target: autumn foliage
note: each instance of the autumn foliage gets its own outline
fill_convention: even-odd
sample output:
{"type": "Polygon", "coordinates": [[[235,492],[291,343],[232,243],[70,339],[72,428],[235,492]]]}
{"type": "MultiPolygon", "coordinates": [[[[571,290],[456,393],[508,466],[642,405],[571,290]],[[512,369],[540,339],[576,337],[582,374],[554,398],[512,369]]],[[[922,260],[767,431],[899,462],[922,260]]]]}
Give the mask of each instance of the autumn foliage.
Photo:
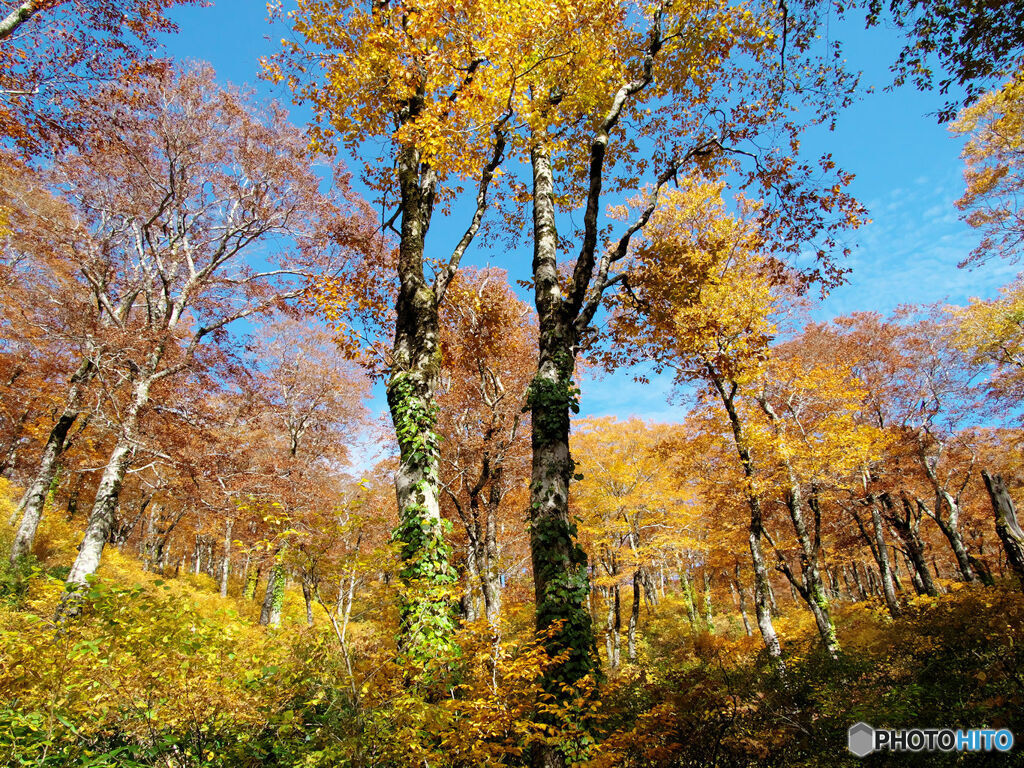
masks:
{"type": "MultiPolygon", "coordinates": [[[[406,3],[305,0],[268,10],[293,31],[261,71],[315,113],[307,131],[253,90],[222,84],[210,66],[153,59],[180,2],[22,1],[0,13],[0,562],[0,764],[59,768],[735,766],[852,766],[845,731],[856,720],[893,727],[1007,728],[1021,735],[1024,562],[1022,432],[1024,293],[1020,280],[963,306],[909,305],[828,317],[820,300],[845,279],[843,235],[867,222],[847,170],[801,149],[806,130],[829,128],[858,93],[819,3],[446,0],[406,3]],[[659,421],[640,419],[625,387],[595,416],[592,378],[610,373],[673,390],[659,421]]],[[[965,136],[965,192],[957,205],[983,238],[965,264],[1021,255],[1021,81],[1016,60],[975,61],[960,37],[981,24],[1016,52],[1013,25],[895,1],[888,10],[913,33],[896,76],[931,82],[922,56],[936,44],[952,79],[1011,78],[986,96],[969,91],[952,130],[965,136]]],[[[930,765],[987,765],[992,754],[936,753],[930,765]]],[[[902,766],[904,754],[882,753],[868,762],[902,766]]]]}

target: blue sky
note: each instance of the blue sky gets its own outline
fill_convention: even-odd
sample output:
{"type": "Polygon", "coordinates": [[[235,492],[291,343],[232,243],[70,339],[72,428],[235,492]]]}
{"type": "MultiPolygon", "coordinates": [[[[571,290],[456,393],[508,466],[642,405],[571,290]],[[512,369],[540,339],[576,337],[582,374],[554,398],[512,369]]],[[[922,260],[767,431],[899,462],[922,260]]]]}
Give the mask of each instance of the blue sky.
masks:
{"type": "MultiPolygon", "coordinates": [[[[850,66],[864,72],[863,82],[875,89],[843,114],[834,132],[821,131],[807,138],[805,148],[814,152],[830,151],[839,166],[856,174],[851,191],[869,208],[871,223],[847,237],[854,250],[846,265],[852,269],[848,284],[839,288],[813,313],[817,320],[859,310],[886,312],[903,303],[939,302],[962,303],[972,296],[989,297],[1016,275],[1017,266],[998,261],[970,271],[956,268],[977,241],[976,234],[961,221],[953,203],[962,190],[960,153],[963,141],[953,136],[929,114],[942,106],[943,96],[904,88],[887,93],[888,67],[898,49],[899,38],[889,29],[862,30],[857,22],[832,22],[828,33],[844,41],[850,66]]],[[[181,33],[165,39],[168,55],[211,62],[222,80],[253,85],[261,95],[289,102],[285,90],[257,81],[259,56],[274,52],[288,29],[267,24],[265,5],[257,0],[219,0],[209,8],[183,7],[173,12],[181,33]]],[[[679,407],[667,402],[671,382],[657,379],[646,385],[634,383],[631,373],[624,371],[583,382],[582,415],[634,415],[667,422],[680,418],[679,407]]],[[[489,260],[487,253],[469,252],[468,264],[483,264],[489,260]]],[[[293,120],[302,125],[309,116],[304,109],[292,107],[293,120]]],[[[436,221],[432,233],[445,231],[444,222],[436,221]]],[[[529,257],[523,259],[522,271],[529,269],[529,257]]]]}

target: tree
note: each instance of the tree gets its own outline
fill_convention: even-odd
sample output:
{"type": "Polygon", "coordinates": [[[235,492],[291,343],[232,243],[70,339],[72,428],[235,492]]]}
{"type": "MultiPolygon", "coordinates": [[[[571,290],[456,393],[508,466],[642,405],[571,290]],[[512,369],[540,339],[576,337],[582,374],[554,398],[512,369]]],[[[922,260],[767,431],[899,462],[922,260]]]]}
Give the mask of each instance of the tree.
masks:
{"type": "Polygon", "coordinates": [[[441,369],[438,311],[463,256],[478,233],[487,206],[490,184],[505,153],[509,92],[523,65],[505,56],[508,29],[491,23],[487,7],[476,2],[372,5],[315,1],[302,4],[290,18],[302,42],[285,42],[285,50],[267,62],[269,77],[287,81],[298,101],[309,101],[316,111],[315,142],[321,148],[332,148],[335,135],[351,150],[374,145],[381,148],[377,162],[367,165],[364,178],[379,193],[382,210],[397,203],[397,211],[384,224],[386,229],[400,216],[393,342],[388,361],[388,400],[401,460],[395,480],[400,517],[396,537],[402,544],[402,646],[420,667],[451,653],[453,626],[451,591],[455,580],[441,517],[436,395],[441,369]],[[426,237],[437,203],[447,206],[468,178],[476,183],[473,217],[447,259],[435,262],[425,256],[426,237]]]}
{"type": "MultiPolygon", "coordinates": [[[[4,207],[9,228],[3,247],[3,258],[11,283],[6,294],[12,299],[3,321],[10,350],[32,348],[37,355],[46,347],[58,380],[53,382],[52,422],[40,429],[42,440],[16,513],[20,522],[10,552],[12,564],[29,552],[35,537],[47,492],[52,488],[61,458],[73,436],[72,427],[84,426],[80,416],[89,410],[90,385],[99,365],[108,360],[108,344],[112,350],[118,346],[117,340],[110,338],[97,303],[83,290],[82,277],[67,256],[67,244],[80,242],[81,230],[70,203],[51,194],[44,177],[13,161],[3,176],[4,207]]],[[[29,356],[20,354],[8,380],[13,384],[24,372],[29,356]]]]}
{"type": "Polygon", "coordinates": [[[899,28],[907,30],[909,40],[892,66],[897,86],[909,79],[921,90],[932,88],[936,79],[932,63],[936,57],[943,73],[938,86],[941,94],[948,95],[952,86],[963,90],[950,98],[937,115],[942,123],[953,119],[959,109],[972,103],[994,79],[1006,76],[1019,67],[1024,49],[1024,5],[1018,0],[995,0],[981,4],[963,0],[935,4],[924,0],[868,0],[862,4],[867,8],[867,27],[877,25],[885,15],[899,28]],[[888,14],[883,13],[888,4],[888,14]]]}
{"type": "Polygon", "coordinates": [[[38,176],[12,157],[6,157],[0,181],[0,206],[4,223],[0,230],[0,281],[6,298],[0,314],[0,475],[18,474],[34,457],[40,435],[52,428],[49,417],[60,413],[64,404],[60,401],[65,380],[75,372],[67,366],[68,350],[81,342],[72,329],[77,321],[92,314],[89,307],[75,300],[69,287],[75,280],[52,247],[52,230],[67,226],[69,209],[46,191],[38,176]]]}
{"type": "MultiPolygon", "coordinates": [[[[349,483],[340,473],[350,462],[350,446],[366,425],[367,414],[363,401],[369,394],[369,381],[360,369],[339,351],[327,329],[302,324],[286,317],[265,325],[256,332],[249,349],[258,367],[250,392],[254,407],[244,426],[260,438],[249,447],[263,478],[259,492],[261,507],[273,507],[285,532],[274,531],[274,545],[278,547],[269,575],[261,622],[275,624],[280,622],[280,607],[287,571],[297,572],[306,603],[307,619],[312,624],[312,608],[322,580],[334,570],[327,564],[347,510],[343,500],[349,483]]],[[[241,486],[252,499],[257,488],[249,477],[241,486]]]]}
{"type": "Polygon", "coordinates": [[[167,62],[156,62],[150,56],[157,48],[157,36],[176,31],[177,27],[167,16],[168,11],[178,5],[204,5],[203,0],[6,0],[0,7],[0,135],[15,142],[22,151],[33,153],[43,150],[49,141],[74,136],[80,127],[72,117],[71,109],[100,82],[127,82],[151,73],[167,62]]]}
{"type": "Polygon", "coordinates": [[[67,580],[72,596],[95,571],[110,530],[119,490],[135,449],[139,422],[157,386],[192,367],[207,340],[225,339],[225,328],[236,320],[283,307],[287,300],[301,295],[316,275],[334,272],[353,260],[367,233],[362,210],[340,178],[336,194],[321,195],[320,180],[311,170],[305,139],[275,106],[262,112],[240,93],[217,87],[208,67],[146,79],[142,87],[116,86],[101,90],[82,114],[95,140],[88,151],[69,149],[55,164],[56,179],[80,212],[88,238],[67,248],[110,325],[136,343],[121,350],[113,366],[128,393],[117,419],[117,437],[100,481],[83,542],[67,580]],[[279,251],[261,253],[263,267],[243,261],[256,247],[277,238],[279,251]],[[119,106],[131,102],[130,114],[119,106]]]}
{"type": "Polygon", "coordinates": [[[952,342],[968,359],[969,363],[989,372],[988,388],[989,396],[997,403],[1014,409],[1024,397],[1024,313],[1024,284],[1014,283],[1002,288],[999,297],[991,300],[971,299],[967,306],[950,308],[951,319],[954,325],[952,342]]]}
{"type": "Polygon", "coordinates": [[[1015,507],[1004,482],[1000,475],[991,476],[983,469],[982,476],[990,497],[996,520],[996,529],[1009,561],[1022,589],[1024,589],[1024,534],[1018,521],[1015,507]]]}
{"type": "Polygon", "coordinates": [[[508,567],[502,564],[518,559],[514,550],[528,472],[527,424],[523,413],[531,366],[535,330],[531,309],[514,295],[502,270],[471,270],[457,275],[450,288],[450,301],[443,305],[441,337],[443,363],[438,401],[439,405],[438,431],[441,436],[441,478],[450,518],[464,531],[467,550],[465,560],[469,583],[466,618],[474,619],[476,594],[482,598],[485,618],[497,637],[501,606],[501,583],[508,567]]]}
{"type": "Polygon", "coordinates": [[[577,424],[572,445],[575,454],[583,457],[577,466],[583,477],[578,483],[574,503],[580,526],[580,540],[602,573],[594,579],[593,587],[605,595],[608,610],[606,628],[607,664],[614,669],[619,663],[621,612],[620,590],[628,583],[632,589],[627,630],[627,656],[631,662],[638,659],[637,636],[640,619],[641,594],[646,598],[648,607],[657,602],[653,573],[670,555],[695,548],[692,496],[688,488],[682,487],[672,467],[664,462],[663,449],[673,430],[669,426],[647,424],[635,418],[621,422],[607,418],[585,420],[577,424]]]}
{"type": "Polygon", "coordinates": [[[966,190],[956,204],[959,209],[966,212],[965,221],[982,232],[983,240],[959,266],[980,263],[995,256],[1016,260],[1020,257],[1024,243],[1024,214],[1021,203],[1024,184],[1024,72],[1022,68],[999,89],[986,94],[962,111],[950,129],[955,134],[969,137],[964,149],[966,190]]]}
{"type": "Polygon", "coordinates": [[[646,229],[630,277],[631,295],[619,296],[611,327],[622,343],[621,361],[651,359],[659,370],[673,370],[679,382],[701,381],[722,402],[743,474],[743,491],[749,512],[748,543],[754,572],[757,621],[767,652],[779,670],[783,669],[781,646],[771,617],[769,576],[764,556],[764,512],[759,472],[752,451],[752,442],[737,400],[741,388],[750,387],[762,373],[777,326],[772,316],[778,308],[789,276],[777,261],[760,255],[758,230],[748,221],[726,214],[719,185],[692,185],[690,189],[670,192],[646,229]]]}
{"type": "MultiPolygon", "coordinates": [[[[976,446],[967,428],[976,422],[979,401],[974,381],[978,368],[959,353],[953,343],[953,330],[944,316],[933,308],[905,307],[888,320],[865,312],[833,321],[841,332],[833,336],[833,345],[851,364],[868,391],[868,407],[864,413],[877,427],[889,431],[900,446],[893,452],[898,460],[887,469],[902,485],[894,493],[907,492],[918,509],[937,524],[955,557],[961,579],[972,582],[977,578],[959,526],[963,499],[975,466],[976,446]],[[935,500],[930,504],[921,496],[929,496],[935,500]]],[[[880,477],[870,472],[866,480],[872,482],[880,477]]]]}
{"type": "MultiPolygon", "coordinates": [[[[850,225],[859,209],[841,190],[849,178],[835,170],[830,157],[816,165],[799,161],[799,102],[809,94],[799,86],[789,91],[788,68],[818,79],[828,96],[804,103],[807,122],[830,121],[852,84],[840,67],[817,61],[812,46],[816,21],[813,12],[784,23],[775,5],[608,4],[582,0],[562,7],[536,9],[528,38],[540,44],[532,59],[537,62],[515,104],[525,126],[516,146],[529,165],[533,227],[533,290],[539,321],[539,358],[530,393],[533,454],[531,528],[538,631],[559,627],[548,643],[549,654],[569,654],[566,661],[548,674],[551,691],[585,676],[596,664],[590,620],[583,604],[588,593],[585,554],[576,546],[568,506],[573,467],[569,446],[570,415],[579,405],[573,377],[578,353],[594,340],[592,324],[606,292],[629,281],[625,266],[633,239],[649,220],[666,185],[682,176],[724,178],[734,173],[779,204],[762,208],[764,234],[788,250],[818,238],[819,255],[831,249],[833,228],[850,225]],[[619,210],[628,221],[616,230],[602,222],[608,194],[641,190],[631,209],[619,210]],[[559,231],[559,214],[581,213],[581,225],[569,235],[559,231]],[[780,125],[791,155],[774,143],[780,125]],[[575,259],[560,263],[559,252],[579,248],[575,259]],[[757,152],[760,141],[772,141],[772,150],[757,152]],[[745,156],[753,161],[747,168],[738,161],[745,156]]],[[[819,270],[832,272],[826,260],[819,270]]]]}

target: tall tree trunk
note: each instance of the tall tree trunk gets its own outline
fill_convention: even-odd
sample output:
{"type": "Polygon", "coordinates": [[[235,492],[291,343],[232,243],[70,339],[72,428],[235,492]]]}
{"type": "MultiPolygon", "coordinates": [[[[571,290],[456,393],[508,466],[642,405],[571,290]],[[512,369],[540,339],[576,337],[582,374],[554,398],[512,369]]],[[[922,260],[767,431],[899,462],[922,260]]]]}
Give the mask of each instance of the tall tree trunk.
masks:
{"type": "Polygon", "coordinates": [[[771,581],[769,578],[766,582],[769,606],[772,618],[779,618],[781,614],[776,598],[774,589],[771,581]]]}
{"type": "Polygon", "coordinates": [[[841,592],[838,578],[832,569],[825,563],[823,569],[825,581],[828,587],[828,593],[831,601],[837,601],[841,599],[841,592]]]}
{"type": "Polygon", "coordinates": [[[614,600],[614,665],[616,668],[620,665],[621,653],[621,631],[622,623],[621,600],[621,585],[616,583],[613,590],[614,600]]]}
{"type": "Polygon", "coordinates": [[[81,406],[85,391],[94,373],[91,361],[84,361],[72,376],[64,409],[51,429],[40,457],[38,468],[19,506],[21,521],[12,544],[10,558],[12,564],[31,551],[42,515],[46,497],[54,478],[58,459],[64,450],[69,431],[81,412],[81,406]]]}
{"type": "Polygon", "coordinates": [[[896,618],[900,613],[900,608],[895,591],[888,554],[888,548],[885,541],[881,515],[876,504],[872,501],[870,505],[876,557],[878,563],[882,589],[885,601],[891,615],[896,618]]]}
{"type": "Polygon", "coordinates": [[[708,372],[728,414],[736,448],[747,483],[747,501],[750,512],[750,523],[748,529],[748,539],[754,576],[755,609],[757,622],[766,650],[777,672],[785,676],[785,667],[780,643],[772,621],[772,601],[770,581],[763,554],[764,528],[760,499],[753,490],[752,482],[755,475],[754,463],[744,435],[742,423],[735,406],[735,397],[738,387],[733,381],[727,386],[723,380],[714,374],[713,369],[708,365],[708,372]]]}
{"type": "Polygon", "coordinates": [[[857,566],[859,564],[855,561],[852,567],[854,581],[857,587],[859,594],[861,600],[866,600],[868,597],[868,591],[865,587],[860,575],[860,572],[857,566]]]}
{"type": "Polygon", "coordinates": [[[688,619],[692,630],[698,631],[698,615],[696,594],[688,571],[683,570],[680,580],[682,591],[686,604],[688,619]]]}
{"type": "Polygon", "coordinates": [[[313,607],[312,609],[313,602],[312,591],[308,577],[304,576],[301,585],[305,604],[307,625],[312,627],[314,624],[313,607]]]}
{"type": "MultiPolygon", "coordinates": [[[[531,551],[535,589],[536,631],[546,634],[545,647],[550,657],[565,655],[566,661],[549,668],[544,677],[545,690],[561,699],[567,692],[564,687],[599,669],[591,618],[585,604],[589,588],[586,554],[576,541],[576,527],[569,515],[569,488],[574,469],[569,448],[570,413],[577,410],[578,391],[573,380],[577,340],[574,325],[562,296],[557,260],[557,232],[555,224],[553,175],[547,151],[539,144],[532,149],[534,249],[533,267],[535,299],[539,320],[539,355],[537,369],[529,388],[528,400],[532,421],[532,465],[530,495],[531,551]]],[[[544,767],[564,764],[564,757],[542,749],[543,754],[534,761],[544,767]]]]}
{"type": "Polygon", "coordinates": [[[708,632],[714,634],[715,630],[713,616],[713,608],[711,590],[711,575],[705,566],[703,574],[703,580],[704,592],[703,596],[704,602],[704,622],[708,632]]]}
{"type": "Polygon", "coordinates": [[[906,594],[906,590],[904,588],[900,579],[900,572],[899,559],[896,554],[898,552],[894,544],[892,547],[892,556],[889,558],[890,562],[890,569],[892,578],[896,591],[901,594],[906,594]]]}
{"type": "Polygon", "coordinates": [[[927,595],[927,589],[909,554],[904,550],[900,550],[903,554],[905,563],[911,580],[912,585],[917,595],[927,595]]]}
{"type": "MultiPolygon", "coordinates": [[[[785,501],[800,549],[799,559],[802,582],[798,590],[813,613],[820,636],[827,652],[833,659],[837,658],[840,649],[820,568],[820,510],[812,485],[808,501],[814,520],[814,538],[810,536],[803,512],[804,501],[801,485],[791,464],[782,451],[782,465],[785,470],[788,487],[785,501]]],[[[779,440],[783,440],[782,425],[773,407],[766,397],[760,395],[757,399],[762,410],[768,418],[779,440]]],[[[791,574],[787,573],[794,588],[798,587],[791,574]]]]}
{"type": "MultiPolygon", "coordinates": [[[[274,564],[268,578],[260,615],[259,624],[263,626],[279,627],[284,596],[285,578],[283,567],[279,561],[274,564]]],[[[279,552],[277,558],[281,557],[279,552]]]]}
{"type": "Polygon", "coordinates": [[[926,561],[924,543],[920,536],[919,529],[923,513],[920,507],[914,508],[905,495],[901,498],[904,514],[900,516],[895,507],[895,503],[888,494],[881,494],[880,499],[886,514],[887,519],[904,543],[907,557],[916,576],[915,589],[919,584],[921,592],[930,596],[936,596],[938,592],[926,561]]]}
{"type": "Polygon", "coordinates": [[[606,588],[606,602],[607,606],[606,617],[606,650],[609,669],[617,669],[620,663],[621,632],[620,595],[619,584],[606,588]]]}
{"type": "Polygon", "coordinates": [[[48,4],[44,0],[24,0],[9,12],[0,22],[0,40],[4,40],[10,36],[20,27],[48,4]]]}
{"type": "Polygon", "coordinates": [[[77,472],[68,494],[65,512],[65,519],[69,521],[73,520],[77,513],[80,493],[84,482],[84,473],[77,472]]]}
{"type": "MultiPolygon", "coordinates": [[[[17,459],[19,446],[21,445],[24,434],[24,429],[32,413],[32,408],[30,407],[23,410],[21,415],[13,425],[11,437],[0,461],[0,477],[4,477],[7,473],[14,465],[17,459]]],[[[12,384],[17,377],[14,377],[10,383],[12,384]]]]}
{"type": "MultiPolygon", "coordinates": [[[[958,501],[945,489],[939,480],[933,467],[922,458],[928,476],[932,483],[935,493],[935,508],[932,517],[949,543],[957,563],[960,579],[965,582],[974,582],[978,580],[973,568],[959,528],[959,519],[960,509],[958,501]],[[943,516],[943,507],[947,509],[943,516]]],[[[917,500],[923,509],[928,509],[922,500],[917,500]]]]}
{"type": "Polygon", "coordinates": [[[498,464],[493,473],[489,495],[486,524],[484,530],[484,545],[482,552],[485,561],[480,569],[480,575],[486,618],[494,636],[498,636],[501,607],[501,574],[498,567],[499,557],[499,549],[497,537],[497,523],[502,495],[503,464],[498,464]]]}
{"type": "Polygon", "coordinates": [[[440,368],[438,286],[429,283],[424,272],[424,244],[433,209],[436,176],[422,166],[418,151],[408,147],[399,154],[398,164],[402,217],[398,265],[399,286],[391,370],[387,384],[387,398],[400,453],[400,465],[394,477],[400,522],[393,536],[400,544],[400,649],[418,670],[436,659],[448,657],[453,650],[455,587],[459,578],[451,563],[451,549],[445,541],[439,503],[439,438],[436,431],[436,393],[440,368]]]}
{"type": "Polygon", "coordinates": [[[144,562],[144,566],[147,571],[154,572],[159,558],[159,554],[156,550],[156,523],[159,507],[158,503],[150,506],[144,535],[140,544],[140,556],[144,562]]]}
{"type": "Polygon", "coordinates": [[[231,542],[231,535],[233,524],[233,520],[229,518],[225,524],[225,534],[220,573],[220,595],[223,599],[227,597],[230,571],[231,542]]]}
{"type": "MultiPolygon", "coordinates": [[[[77,557],[66,580],[66,592],[58,609],[58,615],[74,615],[79,609],[80,595],[99,566],[103,550],[113,525],[122,482],[132,459],[137,426],[141,410],[148,403],[150,388],[153,382],[152,375],[157,363],[151,361],[149,375],[143,377],[134,384],[132,400],[126,409],[121,422],[118,438],[100,480],[89,519],[77,557]]],[[[158,358],[162,350],[158,349],[153,354],[158,358]]]]}
{"type": "Polygon", "coordinates": [[[627,635],[627,647],[628,657],[630,661],[636,661],[637,657],[637,652],[636,635],[639,621],[641,593],[640,570],[634,572],[632,589],[633,595],[632,604],[627,635]]]}
{"type": "Polygon", "coordinates": [[[989,494],[995,517],[995,527],[1004,549],[1007,560],[1018,579],[1021,589],[1024,590],[1024,532],[1019,523],[1014,504],[1001,475],[991,475],[986,471],[982,471],[982,476],[989,494]]]}
{"type": "MultiPolygon", "coordinates": [[[[658,586],[655,582],[654,577],[650,569],[645,565],[638,569],[640,576],[641,585],[643,589],[643,595],[649,610],[659,604],[659,595],[658,586]]],[[[662,583],[662,591],[664,586],[662,583]]]]}
{"type": "Polygon", "coordinates": [[[742,621],[746,635],[750,636],[752,632],[746,609],[747,607],[745,592],[740,579],[740,566],[738,560],[735,565],[734,589],[738,597],[738,605],[742,621]]]}
{"type": "Polygon", "coordinates": [[[460,601],[462,618],[467,622],[475,622],[479,617],[477,592],[480,582],[478,563],[480,559],[477,553],[479,543],[471,540],[468,545],[469,549],[466,559],[466,579],[462,597],[460,601]]]}

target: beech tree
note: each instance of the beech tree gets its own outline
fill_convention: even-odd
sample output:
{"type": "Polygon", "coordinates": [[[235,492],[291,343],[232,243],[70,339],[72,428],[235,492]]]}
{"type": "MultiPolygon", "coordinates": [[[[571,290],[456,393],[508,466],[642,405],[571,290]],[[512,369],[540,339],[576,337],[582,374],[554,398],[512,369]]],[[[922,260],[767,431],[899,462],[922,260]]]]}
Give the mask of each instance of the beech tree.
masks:
{"type": "MultiPolygon", "coordinates": [[[[976,387],[977,368],[955,349],[948,320],[925,307],[922,311],[906,308],[887,321],[868,312],[834,320],[833,347],[849,361],[869,392],[867,415],[877,427],[890,431],[900,441],[903,466],[895,473],[905,484],[895,494],[908,493],[916,508],[937,524],[955,557],[960,576],[965,582],[978,579],[961,531],[960,520],[964,494],[969,487],[976,450],[967,428],[976,421],[979,402],[976,387]],[[915,477],[920,484],[906,482],[907,477],[915,477]]],[[[877,479],[869,473],[867,483],[877,479]]]]}
{"type": "MultiPolygon", "coordinates": [[[[297,101],[308,101],[315,110],[314,142],[319,149],[333,149],[335,136],[352,152],[362,147],[378,157],[366,166],[364,178],[377,193],[382,210],[397,206],[393,215],[384,213],[384,229],[399,219],[397,260],[391,280],[397,281],[392,344],[386,365],[388,401],[401,459],[395,480],[400,520],[395,536],[402,544],[402,646],[418,665],[447,655],[454,629],[452,591],[456,579],[441,517],[436,397],[441,369],[438,311],[462,258],[482,226],[492,180],[506,150],[509,94],[526,63],[505,56],[508,30],[493,23],[487,6],[474,2],[363,5],[310,0],[289,16],[298,37],[265,64],[270,78],[289,83],[297,101]],[[426,256],[426,238],[437,204],[447,207],[467,180],[475,187],[473,214],[447,258],[435,260],[426,256]]],[[[359,303],[350,295],[333,296],[341,304],[359,303]]]]}
{"type": "Polygon", "coordinates": [[[146,79],[141,87],[112,87],[99,92],[82,116],[94,139],[88,151],[70,149],[55,163],[55,179],[77,210],[88,238],[67,248],[109,323],[138,341],[120,352],[113,364],[129,394],[117,419],[117,438],[101,478],[83,542],[68,578],[69,595],[77,593],[96,569],[108,534],[120,487],[134,450],[139,421],[157,383],[188,370],[206,340],[221,336],[232,321],[281,307],[287,299],[299,296],[317,274],[330,273],[357,259],[355,249],[367,241],[362,210],[341,181],[333,197],[320,194],[320,180],[311,170],[305,139],[276,106],[262,111],[238,92],[216,86],[209,68],[146,79]],[[278,247],[260,254],[267,266],[261,268],[243,260],[264,243],[278,247]]]}
{"type": "MultiPolygon", "coordinates": [[[[52,383],[52,420],[40,430],[46,435],[32,459],[35,469],[29,470],[26,488],[15,514],[20,523],[9,554],[12,564],[28,552],[34,540],[46,497],[77,422],[79,431],[84,424],[80,416],[90,410],[90,385],[99,365],[109,360],[110,351],[118,348],[121,340],[112,337],[97,303],[86,289],[72,259],[67,259],[68,243],[81,243],[83,233],[70,205],[47,190],[47,178],[14,161],[3,176],[4,206],[9,230],[3,243],[3,263],[10,271],[10,313],[5,313],[6,338],[13,349],[29,345],[39,351],[48,346],[58,380],[52,383]]],[[[25,372],[27,357],[11,370],[12,382],[25,372]]]]}
{"type": "Polygon", "coordinates": [[[596,3],[583,0],[565,6],[532,8],[530,39],[539,43],[528,89],[520,89],[517,108],[525,126],[515,144],[528,168],[533,227],[533,289],[539,320],[539,358],[530,396],[534,464],[531,486],[531,528],[538,632],[558,627],[547,644],[549,654],[568,654],[567,660],[547,675],[552,692],[584,677],[597,663],[589,617],[583,605],[588,593],[586,557],[575,543],[575,529],[568,512],[569,489],[574,472],[569,447],[570,414],[579,406],[573,375],[578,354],[594,339],[593,322],[606,292],[629,281],[625,267],[633,239],[650,219],[665,185],[682,177],[720,178],[734,174],[779,203],[762,209],[764,231],[789,250],[817,238],[821,254],[831,249],[831,231],[854,222],[858,208],[841,190],[848,180],[827,157],[816,165],[797,158],[800,105],[809,108],[805,120],[828,122],[849,96],[850,79],[834,61],[818,61],[812,47],[817,22],[813,10],[783,19],[775,5],[596,3]],[[637,189],[638,197],[617,211],[626,221],[617,227],[603,223],[609,195],[637,189]],[[811,103],[800,85],[789,91],[788,68],[818,80],[822,87],[811,103]],[[560,214],[580,212],[580,227],[560,230],[560,214]],[[564,250],[578,251],[568,262],[559,260],[564,250]],[[771,150],[757,151],[761,142],[770,143],[771,150]]]}
{"type": "Polygon", "coordinates": [[[349,465],[351,446],[365,426],[367,415],[363,401],[368,395],[369,381],[352,361],[346,360],[327,331],[284,318],[258,328],[249,351],[258,367],[250,393],[255,407],[245,423],[259,438],[249,447],[262,476],[259,485],[244,477],[239,487],[252,499],[258,497],[264,507],[272,506],[285,531],[276,538],[280,549],[271,568],[261,622],[275,624],[280,620],[280,602],[286,574],[294,572],[303,588],[308,622],[312,623],[312,608],[324,571],[331,543],[338,541],[338,528],[347,513],[342,469],[349,465]]]}
{"type": "Polygon", "coordinates": [[[952,344],[968,358],[969,363],[988,374],[987,388],[989,397],[998,405],[1009,407],[1012,413],[1024,397],[1024,328],[1021,323],[1024,316],[1024,285],[1016,282],[1002,288],[998,297],[990,300],[971,299],[967,306],[950,308],[953,329],[952,344]]]}
{"type": "Polygon", "coordinates": [[[760,255],[758,230],[748,221],[726,214],[719,185],[695,185],[684,191],[667,192],[665,205],[657,211],[646,231],[629,278],[633,296],[621,295],[611,324],[623,343],[620,361],[650,359],[659,370],[672,370],[680,382],[701,381],[723,404],[743,473],[744,493],[749,510],[748,545],[754,572],[756,618],[767,652],[780,671],[784,668],[781,647],[771,616],[769,570],[765,558],[765,514],[751,438],[737,398],[742,388],[750,387],[763,371],[777,323],[773,316],[785,291],[788,275],[778,262],[760,255]]]}
{"type": "Polygon", "coordinates": [[[519,533],[524,491],[528,481],[528,422],[523,413],[534,351],[535,328],[531,309],[514,295],[502,270],[466,270],[456,277],[450,288],[451,300],[443,306],[441,331],[443,362],[438,398],[441,472],[445,505],[454,509],[450,516],[465,534],[468,589],[464,614],[468,620],[476,619],[477,594],[482,598],[484,617],[497,636],[501,607],[501,583],[509,568],[504,563],[517,561],[522,540],[519,533]]]}
{"type": "Polygon", "coordinates": [[[75,280],[54,250],[50,229],[66,226],[68,208],[47,192],[38,176],[8,154],[0,178],[0,281],[6,299],[0,311],[0,475],[9,475],[28,465],[37,450],[38,436],[48,428],[50,416],[61,411],[63,383],[74,372],[68,370],[68,351],[82,340],[71,331],[80,317],[92,314],[89,307],[75,300],[69,287],[75,280]]]}
{"type": "Polygon", "coordinates": [[[697,549],[691,491],[683,485],[671,466],[664,461],[663,450],[671,432],[668,426],[647,424],[635,418],[621,422],[611,419],[589,419],[577,424],[572,446],[575,453],[582,457],[577,466],[582,475],[573,504],[580,523],[580,539],[600,572],[591,585],[605,596],[606,608],[605,634],[607,664],[613,668],[619,666],[623,607],[622,588],[628,586],[628,617],[626,621],[626,650],[629,661],[637,661],[642,597],[649,609],[658,603],[655,575],[669,557],[697,549]]]}
{"type": "Polygon", "coordinates": [[[780,569],[813,613],[825,649],[834,659],[840,654],[824,571],[823,507],[827,497],[848,486],[881,451],[885,440],[880,431],[858,421],[865,393],[848,367],[838,360],[818,361],[801,338],[773,348],[770,361],[754,386],[753,399],[766,419],[768,428],[759,440],[752,439],[755,453],[762,454],[762,469],[773,474],[772,483],[787,512],[796,538],[799,579],[780,550],[780,536],[774,539],[780,569]]]}
{"type": "Polygon", "coordinates": [[[1024,249],[1024,214],[1021,207],[1024,187],[1024,69],[1020,69],[1000,88],[984,95],[975,103],[963,110],[951,127],[953,134],[969,137],[962,153],[965,163],[964,176],[967,188],[956,204],[959,209],[966,212],[965,219],[969,225],[981,231],[983,237],[980,243],[961,264],[980,263],[994,256],[1017,260],[1024,249]]]}
{"type": "Polygon", "coordinates": [[[203,5],[205,0],[7,0],[0,5],[0,135],[15,142],[22,151],[37,152],[44,149],[49,141],[70,138],[78,133],[70,110],[100,82],[125,82],[150,74],[167,63],[152,59],[158,47],[156,36],[177,31],[177,27],[168,16],[168,11],[178,5],[203,5]]]}
{"type": "Polygon", "coordinates": [[[959,110],[977,100],[992,81],[1010,74],[1019,69],[1024,53],[1024,5],[1018,0],[998,0],[980,5],[967,0],[955,0],[943,3],[931,3],[924,0],[867,0],[848,4],[866,8],[868,27],[891,21],[898,28],[906,32],[908,39],[891,68],[895,75],[894,84],[901,85],[909,80],[918,88],[923,90],[935,87],[937,73],[939,92],[947,97],[947,101],[937,114],[941,122],[952,120],[959,110]]]}

